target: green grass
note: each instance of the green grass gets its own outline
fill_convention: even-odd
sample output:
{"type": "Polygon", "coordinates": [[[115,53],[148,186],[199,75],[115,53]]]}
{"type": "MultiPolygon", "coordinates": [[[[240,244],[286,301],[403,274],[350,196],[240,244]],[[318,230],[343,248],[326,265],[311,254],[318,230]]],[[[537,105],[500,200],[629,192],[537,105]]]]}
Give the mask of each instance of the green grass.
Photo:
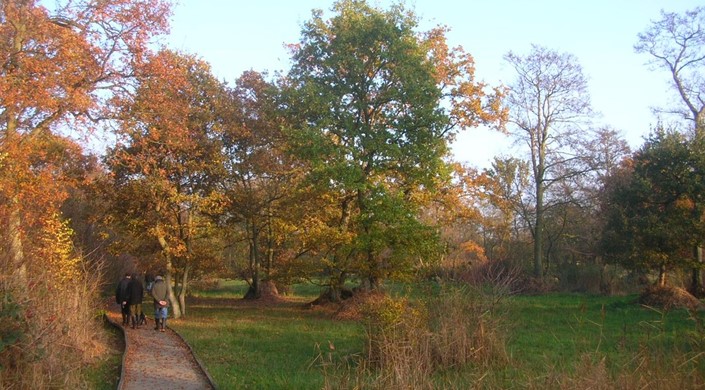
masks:
{"type": "Polygon", "coordinates": [[[570,294],[551,294],[542,296],[522,296],[513,298],[508,309],[511,317],[510,339],[508,349],[513,360],[523,362],[530,369],[540,369],[550,365],[569,371],[581,355],[593,353],[606,356],[613,369],[618,369],[633,357],[632,353],[645,346],[659,351],[680,350],[687,349],[689,331],[694,329],[694,323],[685,309],[666,312],[642,307],[636,304],[636,296],[616,297],[590,296],[570,294]]]}
{"type": "Polygon", "coordinates": [[[189,318],[182,321],[171,321],[170,324],[188,340],[197,355],[204,363],[219,388],[260,389],[299,389],[322,388],[323,378],[314,361],[321,351],[329,352],[329,340],[335,347],[335,357],[343,357],[361,352],[363,346],[362,327],[355,322],[331,320],[328,316],[306,308],[299,303],[273,307],[240,306],[232,307],[217,307],[206,305],[191,305],[189,318]]]}
{"type": "MultiPolygon", "coordinates": [[[[248,290],[248,284],[241,280],[228,280],[218,280],[216,285],[207,289],[195,290],[191,291],[192,296],[203,298],[242,298],[248,290]]],[[[290,287],[290,295],[300,299],[309,298],[312,300],[320,294],[322,288],[312,283],[299,283],[290,287]]]]}
{"type": "MultiPolygon", "coordinates": [[[[328,358],[330,340],[336,348],[330,353],[335,362],[363,353],[365,341],[363,326],[358,322],[332,320],[329,314],[307,308],[305,304],[318,294],[318,287],[294,286],[291,303],[261,307],[231,300],[226,308],[223,301],[209,298],[240,298],[247,287],[240,282],[225,281],[212,291],[197,292],[200,302],[189,307],[189,318],[170,324],[188,340],[220,388],[295,389],[323,388],[324,376],[315,359],[321,354],[328,358]]],[[[616,373],[633,363],[637,352],[647,350],[667,359],[673,354],[684,354],[692,344],[688,342],[696,326],[685,310],[661,312],[636,305],[634,296],[608,297],[567,294],[550,294],[541,296],[524,296],[508,298],[502,307],[506,321],[507,349],[510,359],[508,363],[492,370],[490,386],[495,388],[514,383],[534,383],[549,372],[575,373],[578,362],[586,355],[604,357],[609,372],[616,373]]],[[[419,288],[395,287],[392,293],[419,296],[419,288]]],[[[469,378],[477,378],[476,372],[464,377],[447,372],[441,375],[467,382],[469,378]]],[[[420,287],[424,292],[437,291],[427,287],[420,287]]]]}
{"type": "Polygon", "coordinates": [[[122,363],[122,354],[124,350],[123,334],[113,326],[103,322],[103,326],[105,327],[108,346],[108,352],[99,360],[85,369],[85,381],[88,388],[95,390],[108,390],[115,389],[120,378],[120,367],[122,363]]]}

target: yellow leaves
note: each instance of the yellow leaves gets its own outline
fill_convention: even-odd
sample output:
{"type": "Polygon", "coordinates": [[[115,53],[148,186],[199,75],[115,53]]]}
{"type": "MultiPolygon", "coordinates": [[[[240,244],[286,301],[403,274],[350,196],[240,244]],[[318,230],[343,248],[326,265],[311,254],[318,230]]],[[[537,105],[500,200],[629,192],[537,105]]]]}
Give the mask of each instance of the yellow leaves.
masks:
{"type": "Polygon", "coordinates": [[[487,262],[487,260],[484,249],[481,245],[473,241],[467,241],[461,244],[461,248],[465,254],[479,262],[483,263],[487,262]]]}
{"type": "Polygon", "coordinates": [[[47,268],[55,286],[63,286],[70,287],[72,281],[81,277],[80,258],[75,254],[72,238],[74,233],[69,225],[69,221],[62,221],[58,214],[54,213],[43,221],[44,228],[40,240],[40,246],[37,251],[38,257],[45,259],[47,268]]]}
{"type": "Polygon", "coordinates": [[[450,112],[453,122],[463,127],[473,127],[483,124],[490,125],[499,130],[503,130],[507,119],[508,111],[501,103],[505,93],[504,88],[495,88],[486,92],[487,85],[476,80],[474,58],[460,46],[449,49],[446,40],[446,35],[449,30],[446,26],[439,26],[427,32],[423,37],[423,44],[428,53],[429,60],[434,68],[434,76],[437,84],[443,91],[445,97],[449,99],[451,107],[450,112]]]}
{"type": "Polygon", "coordinates": [[[675,207],[678,209],[693,210],[695,207],[695,203],[691,198],[685,197],[681,197],[675,201],[675,207]]]}

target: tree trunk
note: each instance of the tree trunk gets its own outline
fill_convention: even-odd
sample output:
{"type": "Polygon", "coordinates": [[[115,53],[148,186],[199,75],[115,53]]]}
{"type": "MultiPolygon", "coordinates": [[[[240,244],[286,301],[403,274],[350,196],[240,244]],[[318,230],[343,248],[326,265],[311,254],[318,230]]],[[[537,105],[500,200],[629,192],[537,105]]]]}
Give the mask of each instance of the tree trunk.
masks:
{"type": "Polygon", "coordinates": [[[694,296],[700,298],[704,295],[704,291],[702,283],[701,274],[701,269],[703,262],[703,248],[700,246],[696,246],[694,249],[694,256],[698,265],[698,266],[692,268],[690,291],[694,296]]]}
{"type": "MultiPolygon", "coordinates": [[[[12,268],[13,277],[21,288],[27,287],[27,269],[25,261],[23,240],[22,233],[22,219],[19,195],[17,188],[8,203],[9,214],[7,224],[7,229],[9,244],[10,257],[12,268]]],[[[7,153],[10,163],[13,164],[13,154],[16,154],[17,144],[21,142],[17,129],[17,122],[13,108],[8,108],[6,113],[7,121],[5,133],[5,139],[3,143],[3,148],[0,152],[7,153]]]]}
{"type": "Polygon", "coordinates": [[[666,266],[662,264],[659,269],[658,286],[663,287],[665,287],[667,282],[667,273],[666,266]]]}
{"type": "Polygon", "coordinates": [[[162,252],[165,258],[166,268],[165,281],[167,288],[167,292],[174,318],[177,319],[182,315],[180,303],[175,294],[172,287],[172,282],[173,266],[171,257],[168,251],[168,244],[165,237],[161,232],[161,228],[157,227],[157,238],[162,250],[162,252]]]}
{"type": "Polygon", "coordinates": [[[261,296],[260,273],[260,263],[258,247],[259,232],[254,221],[251,221],[250,242],[250,263],[252,274],[252,282],[244,298],[247,299],[256,299],[261,296]]]}
{"type": "Polygon", "coordinates": [[[169,258],[167,261],[167,271],[165,277],[165,281],[167,288],[167,292],[169,300],[172,310],[174,319],[180,318],[182,314],[179,301],[176,296],[172,287],[172,273],[171,269],[172,269],[171,261],[169,258]]]}
{"type": "Polygon", "coordinates": [[[541,279],[543,276],[543,264],[542,260],[543,252],[543,240],[544,236],[543,231],[544,227],[543,204],[543,187],[538,178],[537,180],[536,189],[537,193],[536,204],[536,217],[535,224],[533,256],[534,264],[534,277],[541,279]]]}
{"type": "Polygon", "coordinates": [[[10,206],[12,209],[9,216],[8,226],[10,245],[10,253],[13,269],[12,268],[13,277],[19,286],[23,288],[27,285],[27,271],[24,256],[22,234],[21,219],[19,206],[15,196],[15,198],[10,206]]]}
{"type": "Polygon", "coordinates": [[[267,257],[265,273],[265,277],[267,280],[271,280],[271,275],[272,269],[274,265],[274,234],[272,222],[273,217],[271,207],[268,210],[267,239],[267,257]]]}
{"type": "Polygon", "coordinates": [[[181,315],[186,317],[186,304],[185,300],[187,292],[190,267],[189,263],[187,263],[183,272],[181,279],[181,288],[179,292],[178,298],[181,310],[181,315]]]}
{"type": "Polygon", "coordinates": [[[341,302],[343,299],[342,291],[343,291],[347,277],[347,273],[343,270],[338,276],[330,288],[330,297],[331,301],[336,302],[341,302]]]}

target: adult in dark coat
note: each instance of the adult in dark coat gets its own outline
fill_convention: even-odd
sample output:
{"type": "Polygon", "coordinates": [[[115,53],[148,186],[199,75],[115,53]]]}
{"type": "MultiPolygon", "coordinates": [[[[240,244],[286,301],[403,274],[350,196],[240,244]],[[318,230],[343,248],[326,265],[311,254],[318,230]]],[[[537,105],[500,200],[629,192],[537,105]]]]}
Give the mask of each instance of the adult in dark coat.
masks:
{"type": "Polygon", "coordinates": [[[127,272],[124,277],[120,280],[116,288],[115,296],[116,302],[121,307],[122,321],[122,325],[125,326],[129,324],[130,313],[129,298],[127,293],[128,289],[128,285],[131,280],[131,275],[127,272]]]}
{"type": "Polygon", "coordinates": [[[151,289],[154,283],[155,277],[151,272],[147,272],[145,275],[145,280],[146,288],[148,293],[151,293],[151,289]]]}
{"type": "Polygon", "coordinates": [[[166,283],[164,279],[161,275],[156,276],[154,284],[151,290],[151,294],[154,301],[155,319],[155,330],[165,331],[165,325],[168,313],[168,291],[166,283]]]}
{"type": "Polygon", "coordinates": [[[129,298],[130,311],[132,323],[132,328],[134,329],[139,326],[139,320],[142,313],[142,306],[144,291],[142,284],[138,278],[137,274],[133,274],[127,288],[127,291],[129,298]]]}

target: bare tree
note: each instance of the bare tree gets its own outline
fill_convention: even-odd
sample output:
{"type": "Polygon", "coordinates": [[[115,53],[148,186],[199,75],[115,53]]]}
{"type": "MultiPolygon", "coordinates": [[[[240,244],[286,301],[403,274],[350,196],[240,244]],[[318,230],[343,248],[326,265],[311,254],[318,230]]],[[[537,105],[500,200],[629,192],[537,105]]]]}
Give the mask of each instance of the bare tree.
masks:
{"type": "Polygon", "coordinates": [[[638,34],[638,41],[634,46],[636,53],[649,53],[652,57],[649,63],[656,69],[664,69],[669,72],[675,89],[681,100],[682,105],[661,110],[666,113],[677,114],[686,120],[692,122],[697,133],[702,135],[705,131],[705,79],[703,79],[703,71],[705,64],[705,7],[698,7],[682,15],[661,11],[661,19],[653,22],[643,33],[638,34]]]}
{"type": "Polygon", "coordinates": [[[546,196],[548,191],[554,184],[568,180],[585,172],[584,161],[576,140],[582,137],[592,111],[588,92],[587,81],[577,60],[572,54],[560,53],[533,44],[530,54],[523,56],[509,52],[504,58],[516,70],[517,78],[510,86],[507,102],[510,110],[510,130],[517,140],[528,148],[534,191],[525,198],[523,213],[530,227],[534,239],[533,258],[535,276],[540,278],[543,274],[543,260],[544,224],[545,212],[550,203],[546,196]]]}

